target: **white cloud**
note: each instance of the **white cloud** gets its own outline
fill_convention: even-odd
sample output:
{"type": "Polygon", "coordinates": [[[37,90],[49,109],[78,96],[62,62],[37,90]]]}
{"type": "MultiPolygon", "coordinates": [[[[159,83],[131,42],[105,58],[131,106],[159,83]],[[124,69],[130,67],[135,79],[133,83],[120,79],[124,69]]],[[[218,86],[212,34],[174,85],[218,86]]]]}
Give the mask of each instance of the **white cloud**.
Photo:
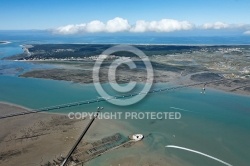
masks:
{"type": "Polygon", "coordinates": [[[247,31],[243,34],[245,34],[249,35],[250,33],[249,28],[250,30],[250,25],[248,24],[229,24],[221,22],[210,23],[206,23],[202,25],[195,25],[187,21],[180,21],[172,19],[162,19],[158,21],[152,21],[138,20],[134,25],[130,25],[128,21],[128,20],[118,17],[115,18],[110,20],[109,20],[105,23],[98,20],[94,20],[88,23],[79,24],[62,26],[57,28],[53,30],[54,33],[61,34],[68,34],[89,33],[93,33],[104,32],[108,33],[125,32],[144,33],[142,32],[168,32],[188,30],[199,29],[208,29],[215,30],[230,29],[234,29],[243,31],[247,31]]]}
{"type": "Polygon", "coordinates": [[[163,19],[159,21],[155,21],[147,22],[143,20],[141,20],[137,21],[135,25],[131,26],[128,21],[128,20],[118,17],[115,18],[104,23],[98,20],[95,20],[90,22],[86,24],[87,23],[72,25],[68,25],[57,28],[54,31],[54,33],[63,34],[72,34],[83,33],[108,32],[108,33],[123,32],[127,31],[134,32],[145,32],[149,31],[156,32],[169,32],[183,30],[189,30],[194,28],[194,26],[190,23],[186,21],[179,21],[171,19],[163,19]]]}
{"type": "Polygon", "coordinates": [[[76,25],[68,25],[60,27],[54,30],[55,33],[62,34],[71,34],[80,33],[84,28],[85,30],[86,24],[78,24],[76,25]]]}
{"type": "Polygon", "coordinates": [[[157,32],[169,32],[183,30],[189,30],[194,28],[193,24],[190,23],[186,21],[179,21],[171,19],[163,19],[159,21],[155,21],[147,22],[143,20],[140,20],[136,22],[135,26],[134,26],[129,30],[132,32],[144,32],[148,31],[157,32]]]}
{"type": "Polygon", "coordinates": [[[230,28],[230,25],[222,22],[217,22],[213,23],[206,23],[201,26],[202,29],[218,29],[216,30],[223,29],[230,28]]]}
{"type": "Polygon", "coordinates": [[[130,27],[128,20],[118,17],[108,21],[107,22],[106,24],[98,20],[95,20],[88,23],[87,24],[83,23],[84,24],[69,25],[63,26],[55,29],[53,32],[59,34],[69,34],[86,33],[106,32],[111,32],[109,33],[118,32],[129,31],[130,27]]]}
{"type": "Polygon", "coordinates": [[[136,22],[135,26],[130,29],[130,31],[135,32],[145,32],[149,29],[147,29],[148,25],[148,23],[143,20],[140,20],[136,22]]]}
{"type": "Polygon", "coordinates": [[[117,32],[128,31],[130,28],[130,24],[129,26],[128,20],[121,18],[117,17],[113,19],[108,21],[106,25],[106,31],[109,32],[117,32]]]}
{"type": "Polygon", "coordinates": [[[246,35],[250,35],[250,30],[246,31],[243,33],[246,35]]]}
{"type": "Polygon", "coordinates": [[[97,32],[101,32],[105,30],[105,28],[106,28],[104,23],[98,20],[93,20],[95,21],[92,21],[88,23],[87,24],[85,28],[84,26],[82,30],[88,32],[93,33],[97,32]]]}
{"type": "Polygon", "coordinates": [[[243,34],[246,35],[250,35],[250,24],[229,24],[221,22],[216,22],[214,23],[207,23],[200,26],[199,27],[199,28],[204,29],[209,29],[218,30],[227,29],[234,30],[243,31],[243,34]]]}

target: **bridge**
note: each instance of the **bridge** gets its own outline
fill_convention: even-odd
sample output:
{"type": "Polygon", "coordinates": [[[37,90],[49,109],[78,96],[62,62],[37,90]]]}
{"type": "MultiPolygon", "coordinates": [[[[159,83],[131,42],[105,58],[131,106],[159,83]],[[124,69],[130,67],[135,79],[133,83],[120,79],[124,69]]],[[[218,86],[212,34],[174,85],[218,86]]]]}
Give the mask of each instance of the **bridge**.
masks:
{"type": "MultiPolygon", "coordinates": [[[[143,92],[131,94],[128,94],[120,96],[111,96],[113,97],[107,99],[103,98],[99,98],[95,99],[82,101],[70,103],[48,107],[38,109],[29,111],[27,111],[0,116],[0,119],[4,119],[13,117],[18,116],[36,113],[48,111],[61,109],[64,108],[79,106],[81,105],[88,104],[105,101],[122,98],[132,97],[133,96],[145,94],[149,94],[156,93],[173,90],[189,87],[194,86],[200,85],[204,85],[204,89],[206,85],[211,83],[220,82],[224,81],[226,79],[222,79],[220,80],[216,80],[208,82],[202,82],[184,85],[173,87],[159,89],[155,89],[148,92],[143,92]]],[[[84,136],[87,132],[94,121],[98,115],[101,109],[103,109],[103,107],[98,107],[96,113],[83,131],[80,136],[70,150],[67,155],[64,159],[60,165],[61,166],[66,166],[68,161],[80,142],[81,142],[84,136]]]]}
{"type": "Polygon", "coordinates": [[[14,113],[1,116],[0,115],[0,119],[4,119],[13,117],[18,116],[26,115],[35,113],[53,111],[51,110],[56,110],[60,109],[73,107],[83,105],[95,103],[100,102],[117,99],[132,97],[137,95],[148,94],[157,93],[161,92],[175,90],[190,87],[200,85],[205,85],[217,82],[221,82],[227,80],[225,79],[219,79],[221,80],[216,80],[212,81],[195,83],[191,84],[183,85],[172,87],[159,89],[155,89],[148,92],[143,92],[131,94],[121,95],[117,96],[113,96],[110,98],[99,98],[88,100],[81,101],[69,103],[58,105],[36,109],[22,112],[14,113]]]}

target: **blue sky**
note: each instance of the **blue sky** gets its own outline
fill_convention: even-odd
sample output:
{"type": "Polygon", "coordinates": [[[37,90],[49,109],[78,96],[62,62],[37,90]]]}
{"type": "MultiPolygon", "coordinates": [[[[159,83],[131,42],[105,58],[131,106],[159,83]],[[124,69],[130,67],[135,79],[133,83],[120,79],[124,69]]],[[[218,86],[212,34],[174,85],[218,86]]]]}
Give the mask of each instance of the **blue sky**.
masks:
{"type": "MultiPolygon", "coordinates": [[[[238,25],[246,25],[250,24],[250,1],[248,0],[130,0],[55,0],[0,0],[0,18],[1,22],[0,26],[0,30],[45,29],[53,29],[71,24],[75,25],[80,24],[86,24],[94,20],[98,20],[106,25],[107,21],[111,20],[117,17],[128,21],[129,26],[133,26],[139,20],[144,20],[143,25],[147,26],[144,31],[165,31],[160,29],[156,30],[150,26],[153,21],[159,21],[163,19],[172,19],[161,22],[156,22],[157,26],[168,24],[170,20],[184,21],[188,21],[188,23],[193,24],[197,27],[209,23],[211,24],[205,27],[213,27],[215,22],[225,23],[221,25],[227,28],[230,26],[224,26],[224,24],[234,24],[234,28],[238,25]]],[[[185,23],[174,22],[174,24],[183,25],[179,30],[186,30],[188,25],[185,23]]],[[[247,27],[242,31],[248,31],[247,27]]]]}

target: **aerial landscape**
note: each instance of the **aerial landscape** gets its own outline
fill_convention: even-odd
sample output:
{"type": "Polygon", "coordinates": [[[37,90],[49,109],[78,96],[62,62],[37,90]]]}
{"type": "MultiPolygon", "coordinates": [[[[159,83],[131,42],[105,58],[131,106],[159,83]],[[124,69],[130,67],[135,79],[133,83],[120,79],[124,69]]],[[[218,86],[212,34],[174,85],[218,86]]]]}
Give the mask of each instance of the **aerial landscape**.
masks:
{"type": "Polygon", "coordinates": [[[250,162],[250,131],[250,21],[244,16],[249,14],[250,1],[245,0],[223,0],[219,1],[183,0],[170,1],[160,0],[156,2],[152,0],[120,1],[111,0],[103,1],[96,0],[74,1],[45,0],[40,2],[29,0],[19,1],[15,0],[0,2],[1,21],[0,34],[0,166],[19,166],[72,166],[76,165],[99,166],[248,166],[250,162]]]}

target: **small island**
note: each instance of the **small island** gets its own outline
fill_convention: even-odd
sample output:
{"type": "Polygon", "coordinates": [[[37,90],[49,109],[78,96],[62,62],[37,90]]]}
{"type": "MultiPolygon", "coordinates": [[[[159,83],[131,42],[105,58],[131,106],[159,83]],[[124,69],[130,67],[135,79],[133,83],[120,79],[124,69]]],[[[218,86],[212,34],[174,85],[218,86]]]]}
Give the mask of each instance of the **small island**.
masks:
{"type": "MultiPolygon", "coordinates": [[[[200,82],[206,82],[223,79],[225,81],[208,84],[210,87],[230,92],[241,94],[250,94],[249,87],[250,83],[249,58],[250,46],[246,45],[133,45],[137,48],[144,52],[148,56],[154,70],[154,82],[159,83],[163,83],[170,82],[174,80],[180,84],[188,84],[200,82]]],[[[77,83],[87,84],[93,82],[92,71],[95,62],[104,51],[115,45],[109,44],[29,44],[22,46],[23,52],[24,53],[5,58],[6,60],[25,61],[33,63],[52,64],[55,68],[48,69],[32,70],[19,75],[21,77],[31,77],[58,80],[71,81],[77,83]]],[[[124,51],[120,51],[108,56],[105,60],[105,63],[101,66],[100,75],[100,82],[105,83],[109,82],[107,74],[110,66],[115,59],[131,59],[139,68],[130,70],[126,65],[120,65],[117,69],[117,83],[127,83],[130,81],[134,81],[144,83],[146,80],[146,68],[142,61],[137,56],[132,53],[124,51]]]]}

